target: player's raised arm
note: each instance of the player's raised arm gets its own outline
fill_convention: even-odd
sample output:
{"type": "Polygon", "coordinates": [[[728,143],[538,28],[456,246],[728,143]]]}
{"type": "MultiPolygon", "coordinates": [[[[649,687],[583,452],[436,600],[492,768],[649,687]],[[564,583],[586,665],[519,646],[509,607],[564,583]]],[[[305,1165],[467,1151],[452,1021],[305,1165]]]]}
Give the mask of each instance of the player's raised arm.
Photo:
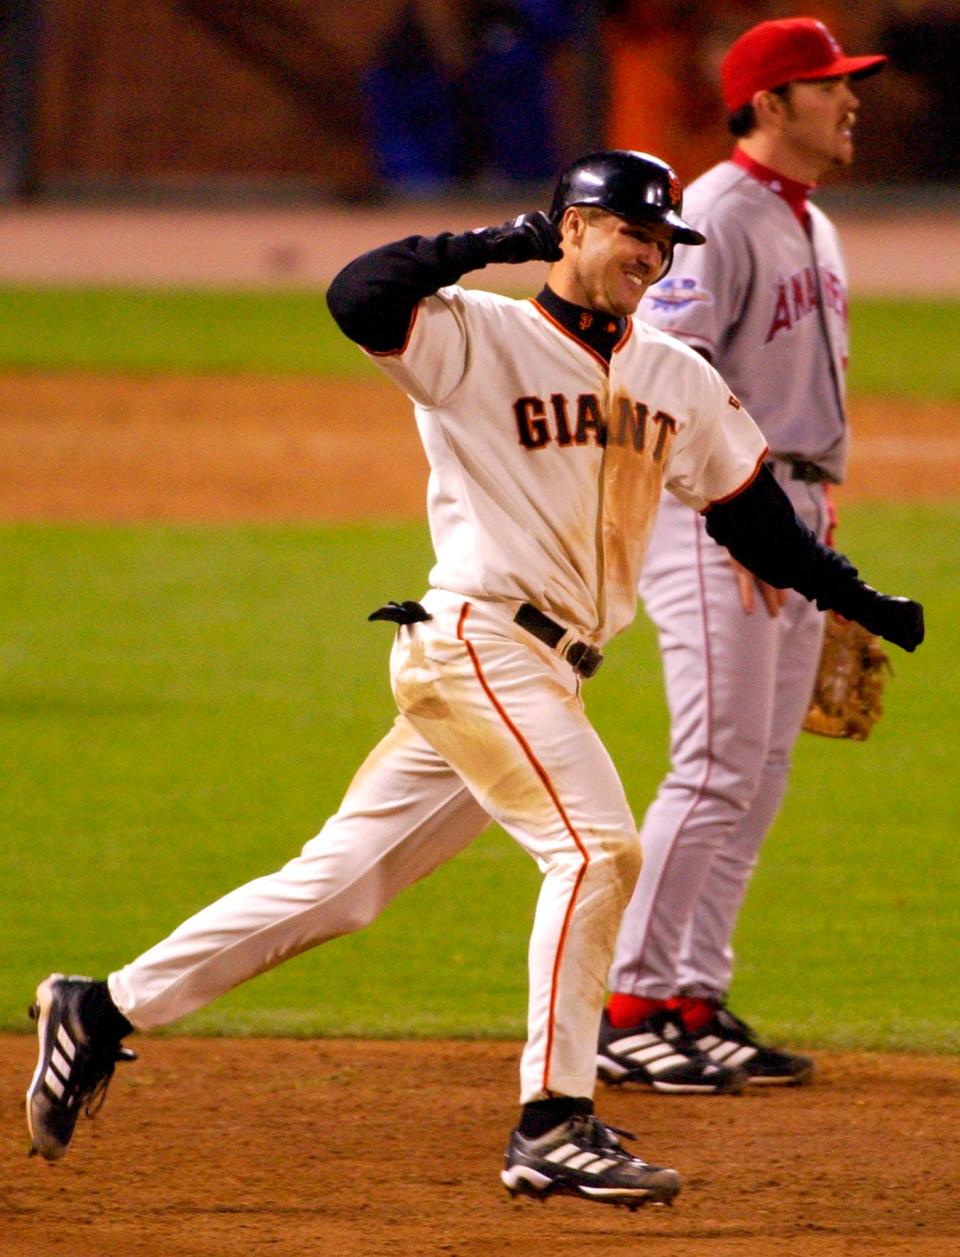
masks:
{"type": "Polygon", "coordinates": [[[327,302],[332,315],[343,333],[367,350],[380,354],[400,352],[405,344],[416,307],[422,299],[457,281],[462,275],[494,263],[521,263],[534,260],[555,261],[561,257],[559,231],[542,211],[523,214],[499,226],[481,228],[461,234],[442,233],[436,236],[411,236],[364,253],[341,270],[328,289],[327,302]]]}
{"type": "Polygon", "coordinates": [[[923,606],[909,599],[884,595],[859,579],[857,570],[846,557],[822,544],[800,519],[770,471],[763,465],[755,479],[737,495],[709,507],[705,513],[706,529],[710,536],[729,550],[733,557],[765,582],[779,588],[792,587],[817,604],[821,610],[832,609],[912,653],[924,638],[923,606]]]}

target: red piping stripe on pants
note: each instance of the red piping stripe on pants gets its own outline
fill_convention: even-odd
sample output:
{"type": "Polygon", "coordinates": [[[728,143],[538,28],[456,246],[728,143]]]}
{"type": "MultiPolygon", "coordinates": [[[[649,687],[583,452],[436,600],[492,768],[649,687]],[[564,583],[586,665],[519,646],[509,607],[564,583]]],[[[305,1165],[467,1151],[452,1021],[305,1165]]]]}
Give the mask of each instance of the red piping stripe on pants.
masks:
{"type": "Polygon", "coordinates": [[[653,909],[660,886],[675,855],[677,840],[703,801],[716,763],[713,744],[713,704],[714,692],[713,659],[710,644],[709,614],[705,583],[703,550],[704,539],[695,516],[692,521],[695,542],[697,582],[699,593],[700,622],[703,638],[703,654],[705,669],[704,688],[706,739],[704,772],[687,809],[674,829],[666,858],[662,862],[656,885],[650,899],[651,909],[647,917],[636,954],[642,957],[646,949],[653,919],[653,909]]]}

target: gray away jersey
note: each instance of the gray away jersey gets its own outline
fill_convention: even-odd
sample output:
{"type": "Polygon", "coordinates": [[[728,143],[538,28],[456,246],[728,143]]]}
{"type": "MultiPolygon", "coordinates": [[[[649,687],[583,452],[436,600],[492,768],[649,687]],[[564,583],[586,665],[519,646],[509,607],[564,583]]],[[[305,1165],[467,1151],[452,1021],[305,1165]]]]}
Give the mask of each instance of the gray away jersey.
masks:
{"type": "Polygon", "coordinates": [[[836,230],[820,209],[809,205],[813,238],[809,238],[786,201],[732,161],[724,161],[691,183],[684,200],[684,217],[708,237],[705,246],[677,246],[671,273],[646,294],[637,313],[647,322],[709,352],[713,363],[761,428],[773,453],[818,463],[837,483],[843,479],[848,447],[844,381],[848,350],[846,271],[836,230]]]}

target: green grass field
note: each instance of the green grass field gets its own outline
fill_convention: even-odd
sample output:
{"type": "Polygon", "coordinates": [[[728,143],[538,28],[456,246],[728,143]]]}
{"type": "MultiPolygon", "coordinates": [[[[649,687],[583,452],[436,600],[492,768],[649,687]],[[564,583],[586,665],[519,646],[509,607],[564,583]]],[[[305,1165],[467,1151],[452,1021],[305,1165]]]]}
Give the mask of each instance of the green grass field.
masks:
{"type": "MultiPolygon", "coordinates": [[[[390,629],[366,623],[366,613],[386,597],[416,596],[424,587],[430,552],[424,527],[74,527],[38,524],[0,526],[4,558],[0,573],[0,895],[3,905],[0,1027],[26,1030],[24,1009],[37,979],[53,968],[100,974],[130,958],[211,898],[289,858],[330,813],[360,758],[393,719],[386,667],[390,629]]],[[[943,505],[847,507],[840,541],[874,584],[922,598],[928,608],[928,642],[912,658],[896,651],[886,716],[866,745],[800,738],[790,794],[754,878],[738,932],[736,1004],[764,1030],[804,1044],[947,1051],[956,1049],[956,959],[960,933],[955,828],[960,809],[960,685],[951,651],[960,617],[960,501],[943,505]]],[[[405,894],[366,933],[330,944],[257,979],[175,1028],[215,1033],[521,1036],[523,1023],[526,943],[539,879],[533,864],[499,831],[491,830],[456,861],[405,894]]],[[[332,333],[320,298],[305,295],[69,293],[0,290],[0,369],[354,371],[366,369],[358,352],[332,333]]],[[[666,722],[653,633],[643,618],[610,648],[607,664],[586,691],[589,711],[619,765],[639,814],[666,765],[666,722]]],[[[924,366],[931,328],[960,313],[960,303],[923,306],[892,354],[888,314],[879,304],[854,316],[856,355],[873,363],[869,390],[890,392],[895,366],[900,387],[920,395],[960,397],[960,370],[951,340],[935,352],[939,375],[924,366]]]]}
{"type": "MultiPolygon", "coordinates": [[[[429,557],[422,527],[106,527],[5,526],[0,581],[0,757],[5,772],[0,890],[5,905],[4,964],[0,970],[0,1025],[20,1028],[32,982],[51,968],[101,973],[131,957],[204,902],[293,854],[334,807],[353,769],[393,716],[385,668],[391,629],[366,623],[365,613],[385,597],[419,593],[429,557]]],[[[950,715],[960,709],[960,685],[948,649],[960,611],[955,575],[960,557],[960,507],[849,509],[844,543],[879,585],[918,594],[929,606],[930,640],[914,658],[898,653],[884,720],[866,745],[801,738],[791,793],[753,882],[739,934],[738,1002],[763,1025],[804,1042],[948,1050],[955,1022],[958,870],[954,828],[960,809],[960,733],[950,715]]],[[[525,947],[538,879],[533,864],[501,834],[491,832],[445,869],[401,897],[369,931],[306,955],[235,992],[179,1027],[220,1032],[520,1035],[524,1002],[525,947]]],[[[637,811],[647,802],[665,763],[665,726],[656,651],[643,621],[611,647],[607,664],[588,690],[588,708],[620,766],[637,811]]]]}
{"type": "Polygon", "coordinates": [[[377,370],[335,327],[321,292],[210,292],[203,290],[55,289],[0,287],[0,370],[38,370],[161,371],[261,373],[376,374],[377,370]]]}
{"type": "MultiPolygon", "coordinates": [[[[214,292],[183,290],[12,288],[0,288],[0,370],[213,371],[372,374],[377,371],[334,327],[321,294],[306,292],[214,292]]],[[[960,355],[955,351],[960,335],[960,300],[922,300],[900,302],[876,299],[856,302],[851,309],[851,390],[891,396],[960,398],[960,355]]]]}

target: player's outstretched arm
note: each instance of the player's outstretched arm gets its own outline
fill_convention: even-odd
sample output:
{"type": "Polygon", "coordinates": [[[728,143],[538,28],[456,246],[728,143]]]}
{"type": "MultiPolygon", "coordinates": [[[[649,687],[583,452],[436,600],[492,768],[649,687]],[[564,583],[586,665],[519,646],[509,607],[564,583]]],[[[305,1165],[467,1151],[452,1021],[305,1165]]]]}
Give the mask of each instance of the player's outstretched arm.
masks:
{"type": "Polygon", "coordinates": [[[789,500],[765,466],[751,484],[734,497],[709,507],[705,513],[706,531],[729,550],[733,557],[765,582],[779,588],[793,587],[823,610],[832,609],[912,653],[924,638],[923,606],[909,599],[884,595],[859,579],[857,570],[845,556],[821,544],[811,530],[798,518],[789,500]]]}
{"type": "Polygon", "coordinates": [[[499,226],[481,228],[457,235],[446,232],[434,237],[412,236],[367,252],[348,264],[334,279],[327,293],[328,308],[343,333],[368,350],[378,353],[396,352],[404,346],[413,313],[420,300],[457,281],[462,275],[493,262],[518,263],[534,260],[557,261],[561,256],[559,231],[542,211],[525,213],[499,226]]]}

